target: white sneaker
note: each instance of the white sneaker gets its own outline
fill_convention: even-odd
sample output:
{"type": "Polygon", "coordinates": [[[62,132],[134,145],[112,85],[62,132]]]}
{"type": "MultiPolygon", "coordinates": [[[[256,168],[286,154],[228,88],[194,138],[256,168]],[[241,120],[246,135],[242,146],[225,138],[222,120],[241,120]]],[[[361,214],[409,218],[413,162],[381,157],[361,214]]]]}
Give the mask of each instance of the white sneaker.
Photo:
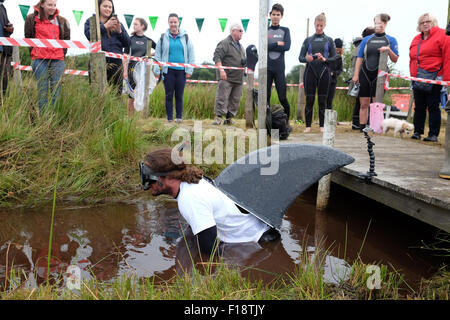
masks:
{"type": "Polygon", "coordinates": [[[176,121],[178,124],[182,123],[182,119],[178,118],[177,117],[176,121]]]}

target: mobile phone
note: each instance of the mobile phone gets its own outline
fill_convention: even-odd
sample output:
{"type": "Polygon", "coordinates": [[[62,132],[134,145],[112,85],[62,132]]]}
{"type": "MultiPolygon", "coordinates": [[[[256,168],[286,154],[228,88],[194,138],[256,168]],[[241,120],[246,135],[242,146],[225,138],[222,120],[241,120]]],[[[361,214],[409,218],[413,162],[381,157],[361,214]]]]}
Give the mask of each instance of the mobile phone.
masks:
{"type": "Polygon", "coordinates": [[[115,14],[112,14],[111,18],[116,18],[117,20],[117,14],[113,13],[115,14]]]}

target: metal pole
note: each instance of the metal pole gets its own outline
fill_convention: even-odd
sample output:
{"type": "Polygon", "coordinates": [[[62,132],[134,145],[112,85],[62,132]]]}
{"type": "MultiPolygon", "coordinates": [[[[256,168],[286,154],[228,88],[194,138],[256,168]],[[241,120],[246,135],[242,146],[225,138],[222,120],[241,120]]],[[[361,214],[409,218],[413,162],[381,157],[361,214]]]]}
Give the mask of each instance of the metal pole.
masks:
{"type": "Polygon", "coordinates": [[[259,147],[265,147],[260,145],[262,141],[266,141],[267,136],[266,125],[267,92],[267,66],[268,44],[268,0],[260,0],[259,3],[259,63],[258,61],[259,68],[258,81],[259,85],[258,92],[258,135],[259,147]]]}

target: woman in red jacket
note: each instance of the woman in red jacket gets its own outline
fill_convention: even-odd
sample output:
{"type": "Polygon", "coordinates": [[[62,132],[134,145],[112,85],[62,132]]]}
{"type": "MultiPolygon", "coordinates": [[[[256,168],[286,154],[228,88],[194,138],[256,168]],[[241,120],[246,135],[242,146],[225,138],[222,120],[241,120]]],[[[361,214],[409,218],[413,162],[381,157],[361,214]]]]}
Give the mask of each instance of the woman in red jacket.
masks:
{"type": "MultiPolygon", "coordinates": [[[[60,92],[60,82],[65,69],[65,60],[66,49],[48,48],[35,48],[31,49],[32,69],[37,80],[38,92],[38,103],[40,114],[49,103],[49,90],[51,99],[50,105],[54,104],[59,96],[60,92]]],[[[69,24],[65,18],[59,16],[59,11],[56,7],[56,0],[41,0],[34,8],[34,13],[29,14],[25,22],[25,38],[53,39],[70,40],[70,31],[69,24]]]]}
{"type": "MultiPolygon", "coordinates": [[[[442,77],[445,63],[448,68],[450,51],[448,49],[448,40],[444,29],[439,28],[437,24],[437,19],[429,13],[425,13],[419,17],[417,31],[421,32],[412,41],[410,48],[410,76],[417,77],[419,68],[431,72],[436,72],[438,77],[442,77]]],[[[411,138],[420,140],[424,130],[427,108],[429,116],[429,130],[428,137],[424,138],[423,141],[437,142],[441,126],[440,93],[442,86],[438,85],[431,85],[428,91],[423,89],[413,88],[415,106],[414,121],[415,131],[411,138]]]]}

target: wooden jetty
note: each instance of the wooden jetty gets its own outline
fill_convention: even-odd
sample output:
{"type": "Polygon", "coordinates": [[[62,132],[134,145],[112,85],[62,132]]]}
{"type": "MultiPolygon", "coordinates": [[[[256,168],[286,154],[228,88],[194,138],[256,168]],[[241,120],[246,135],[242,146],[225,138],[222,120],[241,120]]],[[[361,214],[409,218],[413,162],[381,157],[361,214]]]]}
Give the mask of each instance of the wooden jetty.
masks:
{"type": "MultiPolygon", "coordinates": [[[[450,180],[439,179],[439,172],[445,157],[444,149],[432,144],[428,145],[412,140],[408,137],[403,138],[396,138],[375,134],[371,140],[376,144],[373,148],[375,155],[375,171],[377,176],[372,178],[370,183],[365,182],[359,175],[369,172],[369,155],[367,149],[367,141],[362,133],[336,133],[335,148],[355,157],[354,163],[333,173],[332,182],[384,204],[419,220],[450,233],[450,180]]],[[[299,143],[322,144],[322,134],[292,134],[285,143],[299,143]]]]}

